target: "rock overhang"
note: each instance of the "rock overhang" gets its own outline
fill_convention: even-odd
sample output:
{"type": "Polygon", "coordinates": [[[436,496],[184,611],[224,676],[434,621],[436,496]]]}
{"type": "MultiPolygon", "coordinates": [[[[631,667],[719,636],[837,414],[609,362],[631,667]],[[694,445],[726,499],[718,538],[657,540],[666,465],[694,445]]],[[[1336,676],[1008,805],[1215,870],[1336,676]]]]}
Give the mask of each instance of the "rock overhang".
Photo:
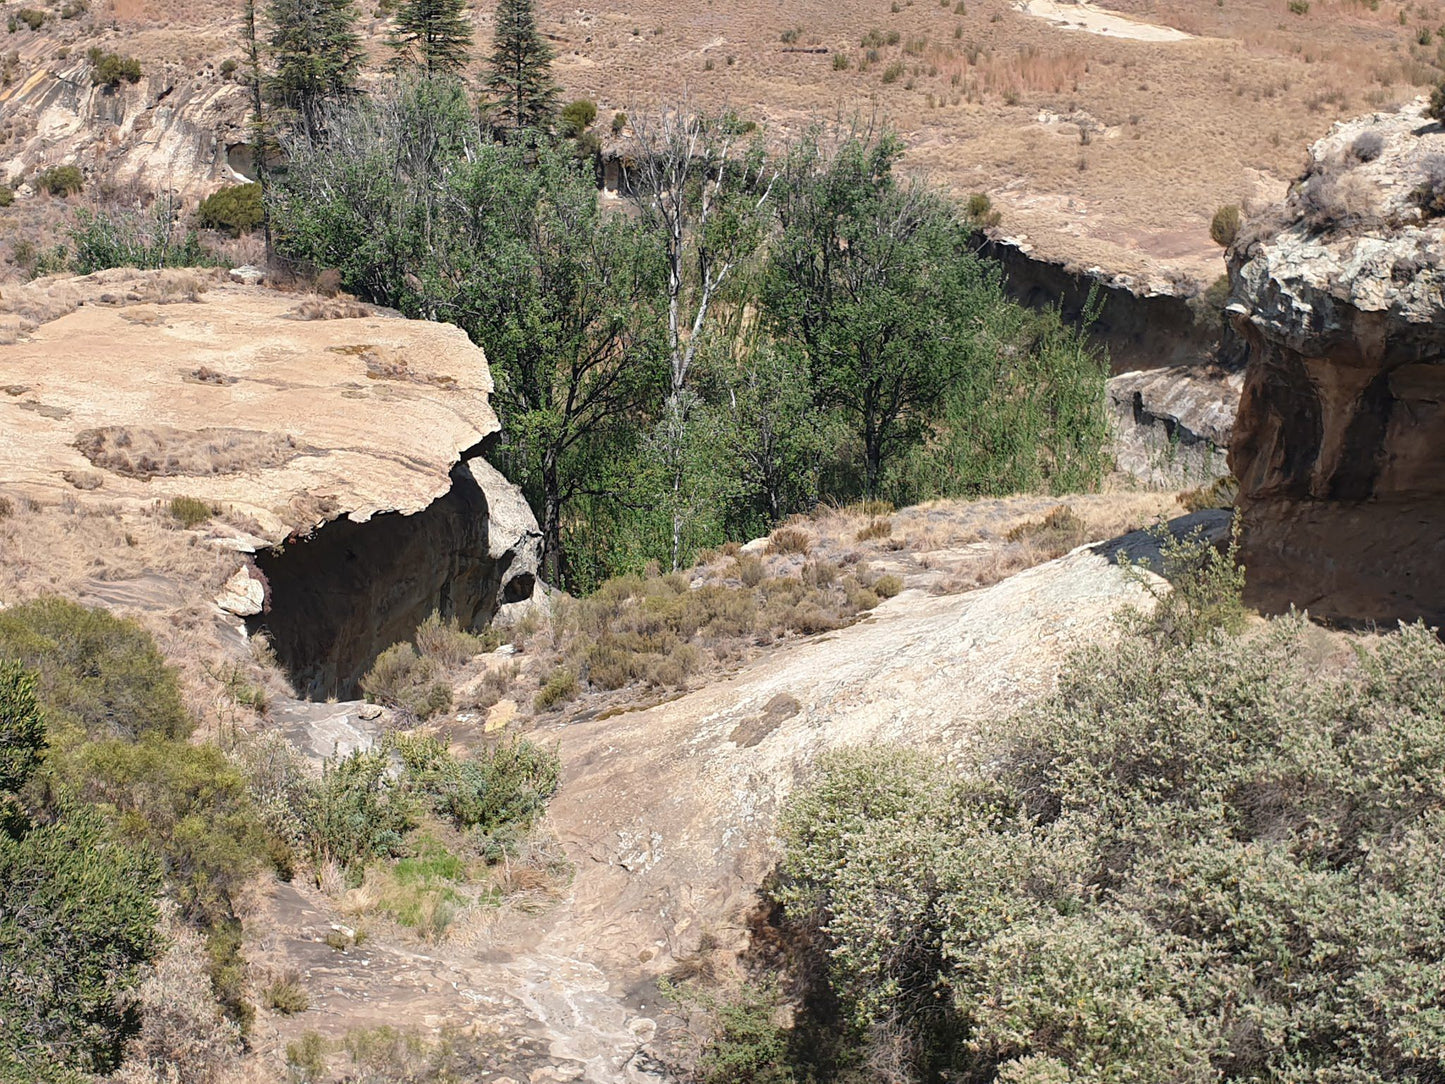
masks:
{"type": "Polygon", "coordinates": [[[407,320],[385,310],[218,282],[177,303],[128,303],[124,284],[99,279],[88,303],[34,330],[27,340],[0,349],[0,477],[7,492],[46,503],[69,497],[124,507],[188,497],[228,511],[255,536],[252,545],[276,544],[341,516],[363,523],[380,512],[418,513],[451,488],[451,470],[500,428],[487,399],[493,387],[484,353],[454,326],[407,320]]]}

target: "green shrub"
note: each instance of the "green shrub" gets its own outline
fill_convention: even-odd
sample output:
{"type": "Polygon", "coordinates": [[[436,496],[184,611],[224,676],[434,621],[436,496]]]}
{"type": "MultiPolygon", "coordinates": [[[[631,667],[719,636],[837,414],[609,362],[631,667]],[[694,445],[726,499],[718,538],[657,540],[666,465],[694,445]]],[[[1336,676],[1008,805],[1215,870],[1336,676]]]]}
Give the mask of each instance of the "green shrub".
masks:
{"type": "Polygon", "coordinates": [[[560,112],[562,134],[570,138],[577,138],[589,129],[596,119],[598,111],[596,103],[588,99],[577,99],[564,106],[560,112]]]}
{"type": "Polygon", "coordinates": [[[263,218],[262,194],[260,183],[254,182],[221,189],[202,201],[197,210],[197,221],[201,227],[228,231],[236,237],[252,232],[262,224],[263,218]]]}
{"type": "Polygon", "coordinates": [[[1439,123],[1445,124],[1445,80],[1443,80],[1432,89],[1426,114],[1439,123]]]}
{"type": "Polygon", "coordinates": [[[387,705],[421,721],[452,707],[452,690],[444,676],[444,668],[436,659],[419,654],[411,643],[402,642],[385,650],[362,678],[360,684],[369,700],[387,705]]]}
{"type": "Polygon", "coordinates": [[[534,698],[534,706],[539,710],[545,710],[575,698],[578,694],[579,690],[576,672],[567,667],[558,667],[551,672],[534,698]]]}
{"type": "Polygon", "coordinates": [[[56,196],[66,196],[80,193],[84,187],[84,179],[79,168],[73,165],[54,166],[39,174],[35,180],[35,188],[56,196]]]}
{"type": "Polygon", "coordinates": [[[45,12],[31,8],[22,8],[14,14],[16,19],[33,31],[37,31],[45,23],[47,16],[45,12]]]}
{"type": "Polygon", "coordinates": [[[174,209],[168,200],[159,200],[148,217],[127,213],[112,214],[78,211],[76,226],[69,231],[74,250],[71,260],[77,273],[85,274],[116,267],[133,267],[141,269],[215,266],[218,260],[201,243],[195,230],[181,232],[174,223],[174,209]]]}
{"type": "Polygon", "coordinates": [[[49,596],[0,611],[0,658],[12,658],[38,674],[37,692],[46,714],[51,741],[67,749],[85,738],[100,739],[119,737],[133,739],[149,734],[180,740],[189,736],[193,723],[183,704],[175,672],[167,666],[150,635],[136,622],[49,596]]]}
{"type": "Polygon", "coordinates": [[[612,119],[610,126],[613,136],[620,136],[625,129],[629,121],[626,113],[622,112],[617,112],[612,119]]]}
{"type": "Polygon", "coordinates": [[[299,974],[292,971],[271,980],[263,992],[262,1000],[267,1007],[283,1015],[291,1015],[306,1011],[310,1005],[309,996],[301,984],[299,974]]]}
{"type": "Polygon", "coordinates": [[[788,1039],[786,1030],[777,1024],[782,999],[775,987],[746,983],[728,995],[720,995],[692,984],[676,985],[665,979],[659,984],[663,996],[679,1005],[690,1019],[696,1015],[702,1018],[703,1043],[694,1072],[688,1078],[702,1084],[792,1084],[797,1078],[788,1064],[788,1039]]]}
{"type": "Polygon", "coordinates": [[[132,84],[138,83],[143,75],[140,63],[136,58],[103,51],[98,47],[92,47],[87,54],[92,67],[91,79],[92,85],[99,86],[118,87],[122,81],[132,84]]]}
{"type": "Polygon", "coordinates": [[[1211,219],[1210,234],[1215,243],[1227,248],[1235,242],[1241,225],[1241,212],[1239,206],[1230,204],[1218,208],[1211,219]]]}
{"type": "Polygon", "coordinates": [[[4,185],[0,185],[0,208],[7,208],[13,205],[14,201],[14,190],[8,186],[4,185]]]}
{"type": "Polygon", "coordinates": [[[1088,650],[1070,664],[1051,698],[994,730],[977,776],[926,755],[884,749],[836,754],[789,801],[779,829],[786,850],[775,895],[803,936],[803,972],[827,976],[817,999],[837,998],[840,1015],[814,1023],[848,1030],[861,1058],[896,1066],[894,1079],[1215,1081],[1430,1080],[1445,1070],[1445,1019],[1439,1013],[1445,930],[1437,899],[1445,858],[1445,646],[1421,626],[1383,638],[1342,673],[1320,674],[1318,632],[1291,616],[1248,638],[1207,638],[1185,647],[1132,639],[1088,650]]]}
{"type": "Polygon", "coordinates": [[[187,529],[196,527],[208,521],[214,513],[207,502],[187,496],[179,496],[170,500],[168,508],[169,514],[187,529]]]}
{"type": "Polygon", "coordinates": [[[383,751],[357,751],[324,765],[320,783],[308,797],[304,815],[306,839],[315,865],[331,859],[343,867],[361,867],[375,858],[399,857],[406,852],[405,836],[416,824],[414,804],[404,785],[391,777],[387,755],[383,751]]]}
{"type": "Polygon", "coordinates": [[[901,577],[890,573],[879,577],[871,586],[871,590],[881,599],[886,599],[894,597],[902,590],[903,584],[901,577]]]}
{"type": "Polygon", "coordinates": [[[408,784],[438,813],[462,829],[478,829],[487,835],[502,829],[525,829],[541,813],[558,785],[561,765],[555,755],[526,740],[511,740],[465,760],[454,755],[435,737],[403,736],[396,739],[396,747],[406,769],[408,784]]]}
{"type": "Polygon", "coordinates": [[[51,1080],[57,1066],[86,1072],[107,1073],[118,1067],[126,1041],[138,1032],[140,1021],[132,996],[146,966],[164,947],[157,929],[160,880],[155,863],[143,852],[118,843],[108,834],[100,817],[82,805],[61,802],[49,820],[17,835],[0,830],[0,1075],[17,1080],[51,1080]],[[18,1070],[13,1077],[6,1071],[10,1063],[18,1070]]]}
{"type": "Polygon", "coordinates": [[[229,58],[221,63],[219,70],[222,77],[228,78],[234,74],[238,69],[238,63],[234,58],[229,58]]]}
{"type": "Polygon", "coordinates": [[[1247,612],[1241,602],[1246,573],[1238,558],[1240,524],[1237,516],[1232,522],[1230,540],[1223,549],[1216,548],[1197,530],[1185,537],[1175,536],[1164,523],[1154,526],[1149,532],[1158,545],[1160,559],[1153,568],[1148,560],[1133,565],[1125,555],[1120,562],[1156,601],[1152,611],[1125,610],[1121,618],[1132,633],[1170,644],[1190,645],[1218,630],[1236,634],[1243,626],[1247,612]],[[1162,586],[1143,572],[1150,569],[1169,582],[1162,586]]]}
{"type": "Polygon", "coordinates": [[[433,660],[443,667],[452,668],[459,666],[485,651],[494,649],[500,641],[494,630],[488,629],[486,635],[481,636],[463,631],[455,617],[442,619],[437,611],[433,611],[418,627],[414,635],[414,642],[420,655],[433,660]]]}

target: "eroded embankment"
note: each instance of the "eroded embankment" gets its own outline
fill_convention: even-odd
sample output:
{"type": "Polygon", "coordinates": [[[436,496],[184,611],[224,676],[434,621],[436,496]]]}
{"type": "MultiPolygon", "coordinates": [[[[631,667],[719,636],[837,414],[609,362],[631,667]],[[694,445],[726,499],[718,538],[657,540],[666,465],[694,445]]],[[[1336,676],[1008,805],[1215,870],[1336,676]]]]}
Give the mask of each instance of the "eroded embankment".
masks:
{"type": "Polygon", "coordinates": [[[1058,307],[1065,320],[1075,324],[1084,320],[1091,296],[1096,290],[1098,310],[1089,328],[1093,339],[1108,349],[1113,373],[1205,364],[1218,358],[1222,324],[1215,313],[1177,294],[1138,292],[1127,284],[1099,274],[1034,257],[1018,244],[1006,239],[982,239],[980,254],[1001,264],[1007,293],[1019,302],[1035,309],[1058,307]]]}

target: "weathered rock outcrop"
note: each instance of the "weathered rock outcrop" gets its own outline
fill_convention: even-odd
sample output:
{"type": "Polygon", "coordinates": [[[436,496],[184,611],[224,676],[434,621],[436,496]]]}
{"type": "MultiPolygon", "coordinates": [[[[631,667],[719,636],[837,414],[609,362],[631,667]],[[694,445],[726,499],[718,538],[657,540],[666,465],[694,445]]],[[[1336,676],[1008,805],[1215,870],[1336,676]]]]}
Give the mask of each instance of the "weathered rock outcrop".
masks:
{"type": "Polygon", "coordinates": [[[251,178],[252,158],[245,128],[249,100],[243,84],[223,78],[211,63],[189,71],[174,63],[154,65],[137,84],[94,85],[84,48],[65,46],[39,35],[28,43],[20,58],[27,76],[0,89],[0,116],[6,117],[4,149],[0,162],[0,182],[14,183],[54,164],[74,164],[113,191],[130,185],[140,195],[174,191],[188,196],[203,195],[223,183],[241,183],[251,178]]]}
{"type": "Polygon", "coordinates": [[[1209,483],[1227,472],[1227,456],[1244,373],[1205,366],[1183,366],[1121,374],[1108,380],[1107,392],[1114,425],[1113,448],[1117,469],[1151,486],[1174,488],[1209,483]]]}
{"type": "Polygon", "coordinates": [[[1307,607],[1317,616],[1350,621],[1445,620],[1445,263],[1445,228],[1421,204],[1445,191],[1445,131],[1425,117],[1422,101],[1398,113],[1341,124],[1313,147],[1310,169],[1265,237],[1243,241],[1231,252],[1232,317],[1249,350],[1248,370],[1229,460],[1241,486],[1245,558],[1254,602],[1266,608],[1307,607]]]}
{"type": "Polygon", "coordinates": [[[0,489],[13,499],[73,501],[165,516],[180,497],[214,543],[254,553],[258,574],[239,574],[227,583],[219,604],[270,632],[278,654],[304,692],[345,694],[379,651],[407,635],[433,608],[474,628],[485,624],[500,606],[530,598],[536,580],[539,533],[520,494],[479,456],[499,425],[487,401],[492,386],[484,355],[460,330],[342,301],[306,299],[200,276],[170,303],[128,301],[157,291],[136,288],[156,276],[114,271],[74,282],[83,303],[0,352],[0,489]],[[258,577],[267,587],[257,607],[258,577]]]}

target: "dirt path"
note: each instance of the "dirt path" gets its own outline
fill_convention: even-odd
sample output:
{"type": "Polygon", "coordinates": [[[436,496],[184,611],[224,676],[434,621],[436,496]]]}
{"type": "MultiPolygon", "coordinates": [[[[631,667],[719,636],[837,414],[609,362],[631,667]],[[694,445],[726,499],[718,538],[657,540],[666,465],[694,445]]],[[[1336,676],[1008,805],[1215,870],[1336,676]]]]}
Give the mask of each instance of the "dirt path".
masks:
{"type": "Polygon", "coordinates": [[[1111,613],[1144,595],[1102,552],[1083,549],[983,590],[938,598],[907,590],[852,627],[795,644],[669,704],[609,718],[582,718],[532,736],[557,743],[566,774],[549,816],[577,871],[566,897],[540,914],[512,916],[467,943],[445,941],[435,946],[373,943],[341,953],[324,944],[333,905],[318,892],[277,884],[257,925],[259,957],[303,971],[312,1009],[271,1026],[276,1048],[306,1028],[338,1036],[354,1027],[471,1025],[496,1038],[483,1081],[645,1082],[665,1079],[645,1047],[659,1026],[654,981],[697,948],[705,933],[724,952],[742,945],[757,886],[776,858],[771,831],[780,802],[822,751],[879,741],[919,745],[966,756],[981,721],[1009,713],[1048,688],[1069,648],[1106,634],[1111,613]]]}

